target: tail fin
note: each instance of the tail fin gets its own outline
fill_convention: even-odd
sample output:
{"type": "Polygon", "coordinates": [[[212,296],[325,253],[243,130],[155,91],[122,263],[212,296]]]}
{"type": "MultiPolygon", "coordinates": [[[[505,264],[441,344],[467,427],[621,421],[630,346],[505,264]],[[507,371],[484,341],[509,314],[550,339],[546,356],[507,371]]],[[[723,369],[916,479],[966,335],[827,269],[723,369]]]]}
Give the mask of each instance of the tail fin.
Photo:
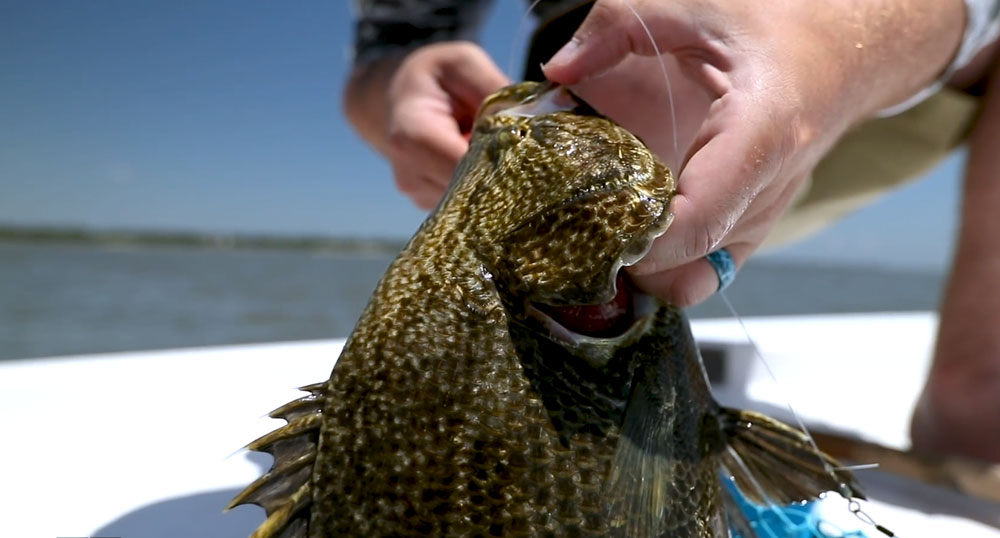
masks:
{"type": "Polygon", "coordinates": [[[324,395],[324,382],[299,389],[311,393],[270,412],[269,417],[285,419],[287,424],[249,444],[246,448],[271,454],[274,459],[271,469],[247,487],[231,501],[226,510],[245,504],[255,504],[264,508],[268,516],[267,520],[252,534],[251,538],[303,538],[308,535],[309,515],[308,507],[312,504],[311,481],[312,465],[316,456],[324,395]]]}
{"type": "Polygon", "coordinates": [[[724,472],[732,477],[739,490],[751,501],[762,505],[787,504],[816,499],[822,492],[833,491],[855,498],[865,499],[851,472],[841,468],[841,464],[828,455],[816,449],[803,432],[761,414],[749,411],[721,408],[720,413],[721,426],[728,442],[728,449],[722,453],[724,472]]]}

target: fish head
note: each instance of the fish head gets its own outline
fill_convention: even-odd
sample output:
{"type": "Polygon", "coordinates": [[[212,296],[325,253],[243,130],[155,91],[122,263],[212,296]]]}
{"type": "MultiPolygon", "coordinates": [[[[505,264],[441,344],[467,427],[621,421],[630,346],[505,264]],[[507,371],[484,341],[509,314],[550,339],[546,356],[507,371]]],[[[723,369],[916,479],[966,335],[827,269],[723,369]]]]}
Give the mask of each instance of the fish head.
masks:
{"type": "Polygon", "coordinates": [[[627,308],[633,291],[621,268],[643,258],[655,238],[664,233],[672,218],[667,206],[676,186],[669,169],[660,162],[638,138],[603,116],[563,87],[547,83],[521,83],[504,89],[483,101],[475,126],[469,153],[460,167],[459,176],[470,183],[454,187],[464,191],[469,228],[485,271],[493,278],[512,315],[542,315],[550,318],[582,316],[584,332],[611,333],[628,320],[601,319],[627,308]]]}

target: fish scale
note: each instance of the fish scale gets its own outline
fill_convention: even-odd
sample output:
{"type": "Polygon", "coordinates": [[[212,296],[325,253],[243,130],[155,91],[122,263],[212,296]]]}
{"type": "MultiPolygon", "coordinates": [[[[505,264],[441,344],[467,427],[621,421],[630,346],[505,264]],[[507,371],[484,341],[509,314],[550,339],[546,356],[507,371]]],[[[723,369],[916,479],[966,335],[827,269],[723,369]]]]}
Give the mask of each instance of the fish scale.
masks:
{"type": "Polygon", "coordinates": [[[672,220],[666,207],[676,187],[671,174],[639,140],[559,87],[525,82],[494,93],[482,105],[466,154],[444,199],[386,271],[326,383],[305,387],[311,394],[272,413],[289,424],[249,445],[275,455],[273,468],[230,504],[262,504],[269,515],[254,537],[403,536],[724,537],[728,526],[749,527],[720,480],[729,475],[751,501],[788,502],[811,498],[826,490],[856,490],[849,473],[828,471],[837,462],[813,450],[801,432],[754,413],[720,408],[713,399],[683,311],[635,292],[620,268],[639,259],[672,220]],[[573,314],[628,316],[598,324],[601,334],[580,334],[558,323],[573,314]],[[548,99],[572,106],[534,113],[548,99]],[[629,308],[585,308],[623,299],[629,308]]]}

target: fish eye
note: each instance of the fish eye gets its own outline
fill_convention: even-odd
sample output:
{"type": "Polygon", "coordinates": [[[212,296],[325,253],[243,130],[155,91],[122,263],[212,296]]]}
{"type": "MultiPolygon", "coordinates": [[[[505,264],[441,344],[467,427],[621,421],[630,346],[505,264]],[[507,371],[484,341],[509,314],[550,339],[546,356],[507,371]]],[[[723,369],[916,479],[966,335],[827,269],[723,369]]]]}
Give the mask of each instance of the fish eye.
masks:
{"type": "Polygon", "coordinates": [[[528,135],[528,128],[522,125],[511,125],[497,134],[497,140],[503,147],[515,145],[528,135]]]}

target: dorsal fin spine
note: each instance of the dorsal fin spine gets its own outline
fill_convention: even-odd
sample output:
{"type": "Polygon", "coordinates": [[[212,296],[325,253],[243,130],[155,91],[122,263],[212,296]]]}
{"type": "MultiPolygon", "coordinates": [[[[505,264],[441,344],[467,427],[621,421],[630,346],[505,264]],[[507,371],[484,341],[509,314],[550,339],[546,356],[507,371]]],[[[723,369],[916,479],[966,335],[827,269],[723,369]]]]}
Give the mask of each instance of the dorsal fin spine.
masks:
{"type": "Polygon", "coordinates": [[[309,507],[312,503],[312,466],[315,461],[322,418],[322,409],[325,396],[325,382],[301,387],[310,394],[292,401],[272,411],[268,416],[288,420],[285,425],[263,436],[247,445],[247,449],[271,453],[274,457],[274,463],[269,471],[249,485],[230,502],[226,510],[242,504],[256,504],[264,508],[268,516],[250,538],[292,538],[305,537],[308,533],[310,514],[309,507]]]}

